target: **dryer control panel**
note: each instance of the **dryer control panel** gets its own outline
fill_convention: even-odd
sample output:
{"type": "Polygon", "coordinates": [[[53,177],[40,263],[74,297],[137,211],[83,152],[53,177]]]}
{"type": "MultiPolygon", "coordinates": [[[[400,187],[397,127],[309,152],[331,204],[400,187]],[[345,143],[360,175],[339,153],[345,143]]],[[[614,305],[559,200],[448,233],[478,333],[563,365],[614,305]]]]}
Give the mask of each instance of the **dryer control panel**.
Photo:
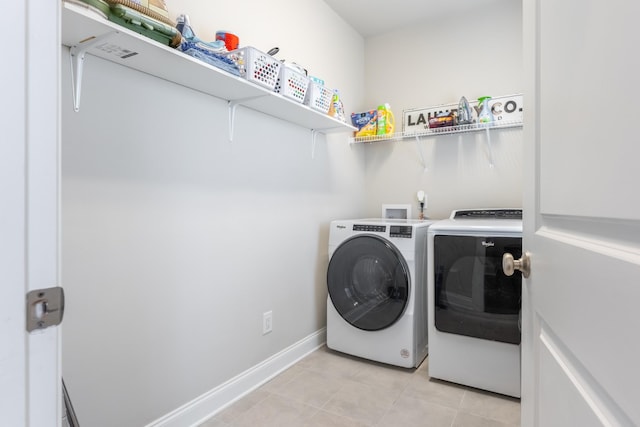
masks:
{"type": "Polygon", "coordinates": [[[473,210],[456,210],[452,212],[451,219],[459,219],[463,218],[478,219],[522,219],[522,209],[475,209],[473,210]]]}

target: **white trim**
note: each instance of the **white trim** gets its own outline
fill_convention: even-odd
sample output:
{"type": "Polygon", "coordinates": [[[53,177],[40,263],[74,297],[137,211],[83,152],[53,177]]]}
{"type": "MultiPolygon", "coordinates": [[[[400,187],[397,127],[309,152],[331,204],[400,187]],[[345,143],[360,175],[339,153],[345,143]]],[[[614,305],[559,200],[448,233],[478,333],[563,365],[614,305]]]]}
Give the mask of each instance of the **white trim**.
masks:
{"type": "Polygon", "coordinates": [[[169,413],[150,423],[145,427],[172,427],[197,426],[220,411],[265,383],[326,343],[326,328],[322,328],[238,375],[169,413]]]}

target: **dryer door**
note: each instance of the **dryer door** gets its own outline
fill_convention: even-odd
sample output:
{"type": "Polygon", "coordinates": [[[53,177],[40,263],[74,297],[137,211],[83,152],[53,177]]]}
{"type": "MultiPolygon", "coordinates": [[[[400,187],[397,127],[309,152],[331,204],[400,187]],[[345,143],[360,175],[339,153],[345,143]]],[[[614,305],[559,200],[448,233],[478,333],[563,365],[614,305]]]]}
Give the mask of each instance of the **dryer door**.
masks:
{"type": "Polygon", "coordinates": [[[402,315],[408,302],[410,286],[410,274],[404,258],[395,246],[386,240],[374,235],[359,235],[345,241],[333,253],[328,267],[327,280],[329,296],[338,313],[348,322],[357,328],[369,331],[381,330],[394,324],[402,315]]]}
{"type": "Polygon", "coordinates": [[[522,252],[522,237],[503,237],[435,235],[434,240],[434,312],[435,326],[439,331],[513,344],[520,344],[519,316],[521,305],[522,276],[518,275],[507,277],[502,270],[502,257],[505,252],[511,253],[519,258],[522,252]]]}

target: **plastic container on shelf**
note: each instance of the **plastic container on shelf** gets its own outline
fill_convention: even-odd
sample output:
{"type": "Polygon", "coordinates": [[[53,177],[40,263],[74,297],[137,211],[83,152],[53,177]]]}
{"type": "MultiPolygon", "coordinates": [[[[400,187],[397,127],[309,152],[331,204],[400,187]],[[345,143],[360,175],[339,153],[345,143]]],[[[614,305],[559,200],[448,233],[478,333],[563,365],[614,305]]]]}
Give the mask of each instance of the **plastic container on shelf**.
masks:
{"type": "Polygon", "coordinates": [[[289,66],[285,65],[280,68],[279,76],[276,83],[274,91],[283,95],[284,96],[300,103],[304,102],[306,93],[309,86],[309,78],[289,66]]]}
{"type": "Polygon", "coordinates": [[[332,117],[342,121],[346,123],[346,117],[344,111],[344,107],[339,95],[339,91],[336,89],[334,89],[330,106],[328,114],[332,117]]]}
{"type": "Polygon", "coordinates": [[[250,81],[265,87],[273,91],[276,85],[282,63],[266,53],[262,52],[255,48],[248,46],[229,52],[227,55],[237,66],[241,76],[250,81]]]}
{"type": "Polygon", "coordinates": [[[376,134],[380,136],[385,135],[392,134],[395,129],[395,119],[392,111],[389,104],[385,103],[386,104],[379,105],[376,112],[377,116],[377,129],[376,134]]]}
{"type": "Polygon", "coordinates": [[[486,96],[478,98],[478,102],[481,107],[480,113],[478,115],[478,124],[481,126],[492,126],[494,121],[493,114],[489,105],[490,96],[486,96]]]}
{"type": "Polygon", "coordinates": [[[313,80],[311,80],[306,94],[304,103],[313,109],[326,114],[328,112],[332,102],[333,92],[329,89],[313,80]]]}

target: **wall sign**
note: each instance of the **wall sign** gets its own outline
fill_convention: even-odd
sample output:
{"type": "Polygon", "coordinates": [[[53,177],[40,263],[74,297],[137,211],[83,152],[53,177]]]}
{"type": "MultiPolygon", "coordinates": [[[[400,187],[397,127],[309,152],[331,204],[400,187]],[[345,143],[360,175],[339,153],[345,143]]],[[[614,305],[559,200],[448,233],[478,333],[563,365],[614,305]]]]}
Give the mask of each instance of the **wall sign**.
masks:
{"type": "MultiPolygon", "coordinates": [[[[458,103],[447,104],[433,107],[403,110],[403,135],[410,135],[423,133],[429,130],[429,119],[441,113],[447,114],[452,112],[457,113],[458,106],[458,103]]],[[[516,95],[494,97],[489,100],[495,123],[522,122],[523,118],[523,95],[520,94],[516,95]]],[[[477,123],[477,117],[480,110],[477,100],[467,99],[472,110],[472,115],[475,123],[477,123]]]]}

